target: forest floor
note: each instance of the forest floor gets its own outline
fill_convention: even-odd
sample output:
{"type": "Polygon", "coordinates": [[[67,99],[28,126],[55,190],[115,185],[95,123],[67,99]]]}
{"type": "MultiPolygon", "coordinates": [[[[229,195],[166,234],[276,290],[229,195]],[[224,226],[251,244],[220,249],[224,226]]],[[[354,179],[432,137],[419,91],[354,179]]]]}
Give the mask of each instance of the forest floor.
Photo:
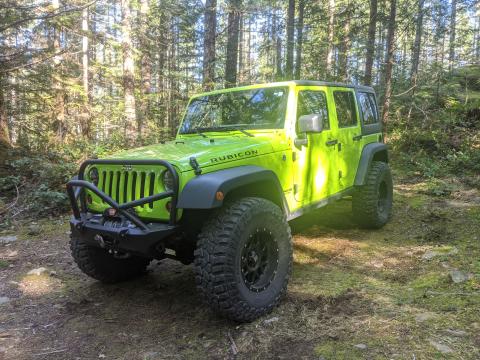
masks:
{"type": "Polygon", "coordinates": [[[419,179],[397,181],[394,198],[394,217],[388,225],[377,231],[361,230],[352,223],[349,200],[330,206],[293,223],[294,237],[294,267],[287,297],[272,313],[249,324],[238,324],[219,318],[203,305],[196,293],[192,268],[168,260],[152,264],[149,274],[141,279],[117,285],[104,286],[82,274],[74,264],[68,249],[68,217],[18,224],[17,231],[4,233],[0,237],[15,236],[8,244],[0,245],[0,359],[226,359],[429,359],[434,358],[479,359],[480,353],[480,191],[466,187],[454,179],[449,179],[451,192],[442,196],[429,195],[428,184],[419,179]]]}

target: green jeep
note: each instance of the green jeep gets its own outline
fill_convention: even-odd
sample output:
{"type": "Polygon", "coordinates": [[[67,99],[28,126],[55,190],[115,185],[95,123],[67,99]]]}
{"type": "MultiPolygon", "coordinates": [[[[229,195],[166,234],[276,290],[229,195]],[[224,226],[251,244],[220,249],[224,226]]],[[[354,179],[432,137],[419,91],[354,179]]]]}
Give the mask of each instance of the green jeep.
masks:
{"type": "Polygon", "coordinates": [[[387,148],[384,144],[374,91],[369,87],[311,81],[290,81],[215,91],[194,96],[190,100],[175,140],[122,152],[105,159],[86,160],[81,166],[77,178],[66,184],[73,211],[71,222],[71,249],[73,257],[81,270],[90,276],[107,284],[133,278],[144,273],[151,260],[169,258],[178,260],[185,264],[193,263],[198,290],[209,305],[220,314],[238,321],[250,321],[272,310],[285,295],[292,265],[292,238],[288,221],[346,196],[351,196],[354,218],[361,227],[380,228],[390,219],[392,205],[392,180],[388,162],[387,148]]]}

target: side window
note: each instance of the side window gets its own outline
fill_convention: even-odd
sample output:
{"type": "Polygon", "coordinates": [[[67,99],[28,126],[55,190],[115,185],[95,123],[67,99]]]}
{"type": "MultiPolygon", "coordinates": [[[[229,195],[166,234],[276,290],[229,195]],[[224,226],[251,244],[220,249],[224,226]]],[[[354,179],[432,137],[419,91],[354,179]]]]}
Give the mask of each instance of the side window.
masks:
{"type": "Polygon", "coordinates": [[[378,115],[376,109],[375,99],[373,94],[369,93],[359,93],[359,103],[363,118],[363,124],[365,125],[374,124],[378,122],[378,115]]]}
{"type": "Polygon", "coordinates": [[[354,96],[353,92],[347,91],[334,91],[333,94],[336,108],[338,124],[339,128],[346,127],[355,126],[357,123],[357,119],[355,103],[354,96]]]}
{"type": "Polygon", "coordinates": [[[379,121],[380,123],[380,117],[378,111],[377,103],[376,102],[375,95],[371,93],[368,93],[368,96],[372,105],[372,107],[377,124],[379,121]]]}
{"type": "Polygon", "coordinates": [[[329,130],[330,128],[328,113],[326,94],[322,91],[315,91],[305,90],[299,92],[298,98],[297,113],[297,125],[298,123],[298,119],[303,115],[317,114],[322,116],[323,122],[323,130],[329,130]]]}

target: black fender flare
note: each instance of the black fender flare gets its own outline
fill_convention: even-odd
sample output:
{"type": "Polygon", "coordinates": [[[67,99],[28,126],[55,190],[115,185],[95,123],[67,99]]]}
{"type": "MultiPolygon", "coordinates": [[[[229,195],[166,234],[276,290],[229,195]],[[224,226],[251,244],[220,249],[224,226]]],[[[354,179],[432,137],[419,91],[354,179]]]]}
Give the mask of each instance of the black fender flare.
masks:
{"type": "Polygon", "coordinates": [[[253,185],[256,183],[267,182],[272,183],[277,194],[280,198],[284,208],[282,210],[288,210],[281,185],[276,175],[273,171],[257,166],[252,166],[241,166],[212,172],[200,175],[190,180],[185,186],[179,196],[177,208],[188,209],[211,209],[221,207],[223,203],[223,197],[220,201],[216,196],[217,192],[222,192],[224,199],[233,190],[249,185],[253,185]]]}
{"type": "Polygon", "coordinates": [[[386,144],[382,143],[371,143],[366,145],[363,149],[359,163],[357,169],[354,185],[359,186],[364,185],[368,172],[372,162],[375,157],[381,155],[380,158],[387,163],[389,162],[388,153],[388,148],[386,144]]]}

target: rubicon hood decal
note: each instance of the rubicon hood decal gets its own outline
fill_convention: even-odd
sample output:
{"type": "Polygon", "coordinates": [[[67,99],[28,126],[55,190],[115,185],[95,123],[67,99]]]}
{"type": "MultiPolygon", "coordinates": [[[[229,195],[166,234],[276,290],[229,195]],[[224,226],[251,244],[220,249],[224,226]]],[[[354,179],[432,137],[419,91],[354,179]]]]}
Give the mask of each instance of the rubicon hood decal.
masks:
{"type": "Polygon", "coordinates": [[[247,157],[258,156],[259,154],[258,150],[248,150],[242,152],[224,155],[219,156],[214,158],[211,158],[210,161],[212,163],[217,163],[226,161],[231,160],[246,158],[247,157]]]}

